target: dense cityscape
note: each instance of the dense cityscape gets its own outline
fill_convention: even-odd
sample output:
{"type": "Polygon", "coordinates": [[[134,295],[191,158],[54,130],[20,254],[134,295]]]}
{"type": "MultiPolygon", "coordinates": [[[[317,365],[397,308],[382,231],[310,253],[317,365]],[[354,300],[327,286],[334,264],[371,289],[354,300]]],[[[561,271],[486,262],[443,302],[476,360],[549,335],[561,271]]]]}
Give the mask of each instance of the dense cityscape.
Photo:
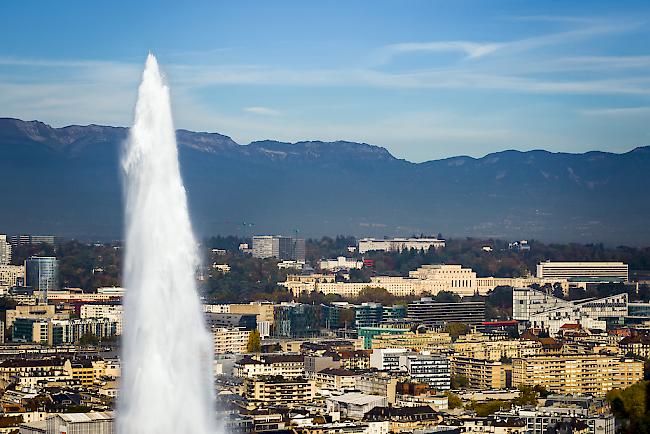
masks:
{"type": "MultiPolygon", "coordinates": [[[[650,281],[647,249],[609,248],[599,245],[546,245],[533,241],[445,239],[441,235],[404,238],[338,238],[306,239],[282,236],[212,237],[201,242],[205,260],[195,275],[202,295],[204,316],[213,339],[216,410],[229,433],[394,433],[614,433],[618,428],[638,433],[647,426],[646,390],[650,373],[650,281]]],[[[122,331],[121,243],[87,243],[37,235],[0,235],[0,285],[2,309],[0,378],[3,382],[1,432],[38,433],[61,432],[103,433],[112,430],[120,373],[120,338],[122,331]]]]}
{"type": "Polygon", "coordinates": [[[107,2],[0,1],[0,388],[0,434],[650,434],[650,163],[650,4],[649,0],[547,1],[506,0],[214,1],[111,0],[107,2]]]}

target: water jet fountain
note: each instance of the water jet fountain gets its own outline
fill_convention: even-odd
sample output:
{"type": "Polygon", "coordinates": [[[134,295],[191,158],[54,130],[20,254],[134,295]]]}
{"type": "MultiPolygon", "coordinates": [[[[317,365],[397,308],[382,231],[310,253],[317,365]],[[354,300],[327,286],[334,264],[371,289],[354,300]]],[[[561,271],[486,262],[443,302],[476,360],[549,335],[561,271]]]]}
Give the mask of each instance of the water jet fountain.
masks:
{"type": "Polygon", "coordinates": [[[211,339],[205,326],[195,281],[195,273],[199,260],[189,217],[186,195],[179,168],[177,146],[171,111],[169,90],[162,77],[155,57],[149,53],[138,92],[134,124],[125,143],[122,162],[124,175],[126,234],[124,276],[125,288],[122,363],[122,373],[117,416],[117,432],[121,434],[155,434],[176,433],[215,434],[211,339]]]}

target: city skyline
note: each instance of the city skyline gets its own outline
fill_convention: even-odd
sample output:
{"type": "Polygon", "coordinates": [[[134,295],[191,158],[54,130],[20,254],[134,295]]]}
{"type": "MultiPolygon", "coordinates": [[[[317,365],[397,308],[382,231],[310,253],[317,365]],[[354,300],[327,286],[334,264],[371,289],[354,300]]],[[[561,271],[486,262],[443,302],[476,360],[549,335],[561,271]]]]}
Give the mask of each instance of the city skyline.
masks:
{"type": "Polygon", "coordinates": [[[479,156],[505,149],[581,152],[592,150],[623,152],[648,143],[647,116],[650,112],[650,82],[644,72],[649,64],[647,19],[650,8],[642,2],[594,2],[587,11],[581,4],[555,3],[536,4],[504,1],[490,4],[475,2],[414,2],[407,8],[392,2],[310,5],[289,2],[280,4],[198,4],[179,6],[168,4],[155,10],[146,2],[126,8],[124,4],[88,8],[70,1],[65,8],[44,4],[36,17],[27,3],[0,5],[3,15],[13,17],[0,32],[11,43],[0,49],[0,102],[5,110],[1,115],[44,121],[53,125],[84,124],[128,125],[138,73],[147,50],[159,54],[172,89],[177,127],[228,134],[240,143],[267,138],[287,141],[344,139],[382,145],[395,155],[415,162],[457,155],[479,156]]]}

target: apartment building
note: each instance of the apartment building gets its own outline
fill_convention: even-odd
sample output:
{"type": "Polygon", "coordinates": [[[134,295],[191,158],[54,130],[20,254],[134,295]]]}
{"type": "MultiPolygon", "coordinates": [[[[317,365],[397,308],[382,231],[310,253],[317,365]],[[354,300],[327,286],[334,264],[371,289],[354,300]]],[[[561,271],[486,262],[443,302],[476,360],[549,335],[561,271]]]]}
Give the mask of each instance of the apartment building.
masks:
{"type": "Polygon", "coordinates": [[[499,361],[472,358],[456,355],[450,356],[451,368],[451,374],[464,377],[468,380],[470,388],[484,390],[505,389],[506,385],[506,372],[505,365],[499,361]]]}
{"type": "Polygon", "coordinates": [[[643,362],[611,356],[596,354],[560,354],[556,355],[538,355],[513,360],[513,367],[512,382],[514,387],[522,385],[541,385],[553,392],[564,394],[586,394],[594,396],[603,396],[610,390],[616,388],[625,388],[643,379],[643,362]]]}
{"type": "Polygon", "coordinates": [[[123,306],[117,303],[103,304],[92,303],[82,305],[80,309],[80,316],[82,319],[99,318],[107,318],[116,323],[116,334],[121,336],[122,332],[123,306]]]}
{"type": "Polygon", "coordinates": [[[64,360],[57,357],[49,357],[51,358],[29,359],[7,359],[0,362],[0,380],[10,382],[12,377],[21,374],[32,374],[42,376],[59,376],[64,375],[64,360]]]}
{"type": "Polygon", "coordinates": [[[631,353],[637,356],[646,358],[650,358],[650,334],[636,334],[624,338],[618,343],[619,349],[620,347],[622,353],[625,354],[631,353]]]}
{"type": "Polygon", "coordinates": [[[0,294],[5,295],[8,289],[14,286],[23,286],[25,281],[25,267],[22,265],[4,265],[0,264],[0,294]]]}
{"type": "Polygon", "coordinates": [[[543,351],[541,342],[530,340],[506,340],[492,341],[488,340],[476,341],[466,341],[462,340],[465,336],[461,336],[458,340],[450,345],[455,355],[475,359],[498,361],[504,358],[521,358],[539,354],[543,351]]]}
{"type": "Polygon", "coordinates": [[[263,377],[247,379],[245,383],[244,395],[250,402],[268,405],[284,405],[291,406],[310,402],[315,398],[316,392],[316,385],[315,380],[308,380],[304,378],[285,378],[277,376],[275,377],[263,377]]]}
{"type": "Polygon", "coordinates": [[[287,378],[299,378],[305,375],[305,356],[293,354],[264,354],[244,357],[235,364],[234,371],[234,376],[241,378],[251,378],[281,376],[287,378]]]}
{"type": "Polygon", "coordinates": [[[433,351],[441,349],[448,350],[452,341],[451,337],[448,333],[430,332],[419,333],[408,332],[400,334],[378,334],[372,338],[372,349],[387,349],[391,348],[396,349],[404,348],[411,349],[415,351],[433,351]]]}
{"type": "Polygon", "coordinates": [[[357,381],[361,375],[347,369],[339,368],[327,368],[325,369],[314,373],[310,376],[316,381],[317,388],[322,389],[337,391],[356,388],[357,381]]]}
{"type": "Polygon", "coordinates": [[[241,354],[247,352],[247,345],[251,331],[241,327],[212,327],[211,329],[213,340],[213,344],[214,354],[241,354]]]}
{"type": "Polygon", "coordinates": [[[389,373],[381,372],[372,372],[359,375],[361,376],[356,380],[356,388],[362,393],[369,395],[375,395],[387,397],[388,404],[393,405],[396,403],[396,389],[398,381],[397,377],[389,373]]]}

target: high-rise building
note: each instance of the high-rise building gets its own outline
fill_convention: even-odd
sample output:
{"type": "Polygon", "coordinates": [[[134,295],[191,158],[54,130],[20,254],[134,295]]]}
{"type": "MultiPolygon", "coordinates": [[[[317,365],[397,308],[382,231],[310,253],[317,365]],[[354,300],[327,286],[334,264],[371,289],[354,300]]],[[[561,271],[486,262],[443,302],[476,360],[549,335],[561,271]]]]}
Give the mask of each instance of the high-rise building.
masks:
{"type": "Polygon", "coordinates": [[[59,289],[58,272],[59,271],[58,260],[54,257],[44,257],[32,256],[25,261],[26,271],[26,284],[41,293],[41,302],[47,302],[47,291],[55,291],[59,289]]]}
{"type": "Polygon", "coordinates": [[[254,257],[263,259],[272,257],[281,260],[291,260],[305,262],[305,240],[296,238],[280,236],[265,235],[263,236],[253,236],[253,242],[252,253],[254,257]]]}
{"type": "Polygon", "coordinates": [[[3,234],[0,234],[0,265],[6,265],[10,264],[12,257],[12,247],[7,241],[7,236],[3,234]]]}

